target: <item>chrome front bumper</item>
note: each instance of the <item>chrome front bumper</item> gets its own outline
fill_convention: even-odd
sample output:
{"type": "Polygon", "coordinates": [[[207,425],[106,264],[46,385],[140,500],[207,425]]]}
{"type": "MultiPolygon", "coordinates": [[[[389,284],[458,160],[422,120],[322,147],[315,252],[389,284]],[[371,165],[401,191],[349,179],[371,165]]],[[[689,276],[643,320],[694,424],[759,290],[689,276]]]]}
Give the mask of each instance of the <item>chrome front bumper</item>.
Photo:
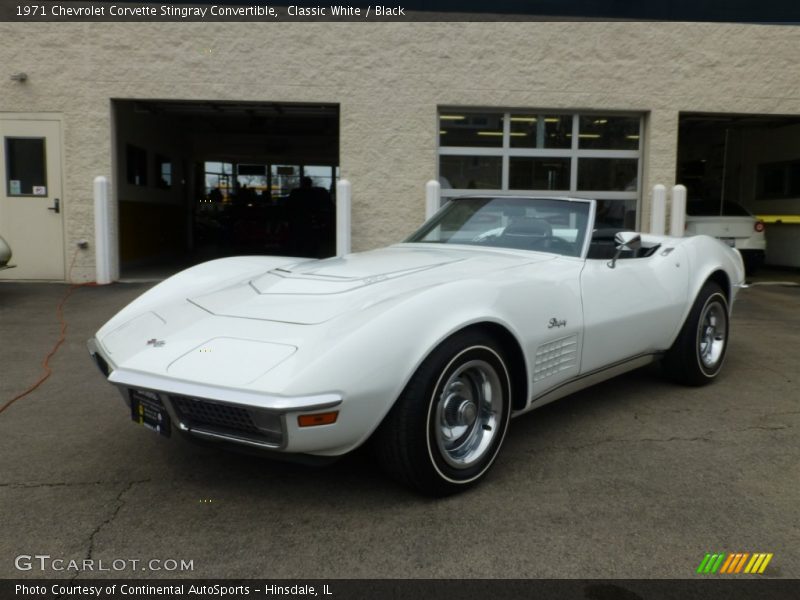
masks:
{"type": "Polygon", "coordinates": [[[288,443],[287,413],[307,413],[338,407],[343,402],[339,394],[326,394],[298,397],[284,397],[239,390],[222,389],[218,391],[206,385],[195,384],[121,369],[99,350],[96,340],[92,338],[87,343],[90,355],[104,376],[119,389],[126,404],[130,407],[133,394],[143,394],[150,398],[156,398],[162,404],[175,428],[183,433],[210,440],[227,442],[265,450],[279,451],[285,449],[288,443]]]}

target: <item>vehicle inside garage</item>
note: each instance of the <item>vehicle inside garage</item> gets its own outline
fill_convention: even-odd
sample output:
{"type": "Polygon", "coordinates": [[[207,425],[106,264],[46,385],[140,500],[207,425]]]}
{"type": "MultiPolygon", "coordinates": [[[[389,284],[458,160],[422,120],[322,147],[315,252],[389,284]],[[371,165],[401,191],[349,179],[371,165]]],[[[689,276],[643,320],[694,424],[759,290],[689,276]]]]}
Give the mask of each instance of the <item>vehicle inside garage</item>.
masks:
{"type": "MultiPolygon", "coordinates": [[[[800,266],[800,226],[791,223],[800,213],[800,117],[772,115],[681,113],[679,127],[677,171],[677,182],[687,186],[688,214],[692,215],[691,206],[711,207],[716,214],[727,215],[746,214],[742,208],[765,220],[767,241],[766,259],[768,264],[779,266],[800,266]]],[[[702,216],[712,216],[704,209],[702,216]]]]}
{"type": "Polygon", "coordinates": [[[126,278],[166,274],[205,260],[238,254],[289,255],[316,257],[332,256],[335,252],[335,189],[339,168],[339,105],[327,104],[153,100],[113,100],[113,108],[121,277],[126,278]]]}

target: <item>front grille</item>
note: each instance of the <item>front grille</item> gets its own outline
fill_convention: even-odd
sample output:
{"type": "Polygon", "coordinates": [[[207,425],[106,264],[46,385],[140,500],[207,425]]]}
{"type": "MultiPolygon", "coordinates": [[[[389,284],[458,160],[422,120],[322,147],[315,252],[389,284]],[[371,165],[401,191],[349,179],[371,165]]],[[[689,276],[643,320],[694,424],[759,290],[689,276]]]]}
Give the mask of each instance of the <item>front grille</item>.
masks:
{"type": "Polygon", "coordinates": [[[180,418],[190,426],[198,426],[237,432],[254,435],[261,437],[264,433],[257,428],[248,410],[240,407],[187,397],[170,395],[169,398],[180,418]]]}

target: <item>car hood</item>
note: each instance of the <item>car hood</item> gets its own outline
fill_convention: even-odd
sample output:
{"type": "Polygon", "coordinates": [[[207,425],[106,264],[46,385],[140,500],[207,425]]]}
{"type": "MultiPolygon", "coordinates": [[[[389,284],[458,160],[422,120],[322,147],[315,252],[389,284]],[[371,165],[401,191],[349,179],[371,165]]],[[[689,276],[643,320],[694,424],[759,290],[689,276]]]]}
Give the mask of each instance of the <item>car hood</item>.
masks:
{"type": "Polygon", "coordinates": [[[201,273],[188,271],[183,280],[193,287],[180,291],[181,274],[163,283],[174,288],[159,292],[158,286],[114,318],[96,335],[96,343],[113,370],[110,380],[116,384],[188,393],[186,385],[204,384],[225,388],[265,389],[262,378],[270,372],[269,391],[284,394],[304,367],[348,337],[364,320],[377,318],[394,306],[438,286],[472,282],[491,291],[493,275],[529,264],[550,262],[555,256],[530,252],[414,244],[402,244],[384,249],[323,260],[307,260],[267,258],[228,259],[207,265],[201,273]],[[246,269],[251,275],[236,276],[236,269],[246,269]]]}
{"type": "Polygon", "coordinates": [[[329,259],[304,261],[275,268],[243,284],[189,298],[190,302],[213,315],[308,325],[322,323],[351,310],[363,310],[380,302],[412,291],[461,279],[472,278],[525,264],[550,260],[553,256],[463,249],[440,248],[427,246],[398,245],[378,250],[329,259]]]}

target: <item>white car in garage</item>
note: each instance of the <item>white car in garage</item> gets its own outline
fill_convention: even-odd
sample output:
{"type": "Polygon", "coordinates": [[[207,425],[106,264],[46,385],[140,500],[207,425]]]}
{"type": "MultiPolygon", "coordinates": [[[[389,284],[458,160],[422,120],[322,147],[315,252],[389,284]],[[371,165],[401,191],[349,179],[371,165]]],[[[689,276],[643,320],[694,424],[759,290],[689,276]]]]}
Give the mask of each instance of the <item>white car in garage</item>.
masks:
{"type": "Polygon", "coordinates": [[[748,274],[754,273],[764,262],[766,246],[765,225],[745,208],[734,202],[722,202],[715,200],[695,199],[687,201],[686,216],[686,235],[706,235],[718,238],[741,253],[748,274]]]}

